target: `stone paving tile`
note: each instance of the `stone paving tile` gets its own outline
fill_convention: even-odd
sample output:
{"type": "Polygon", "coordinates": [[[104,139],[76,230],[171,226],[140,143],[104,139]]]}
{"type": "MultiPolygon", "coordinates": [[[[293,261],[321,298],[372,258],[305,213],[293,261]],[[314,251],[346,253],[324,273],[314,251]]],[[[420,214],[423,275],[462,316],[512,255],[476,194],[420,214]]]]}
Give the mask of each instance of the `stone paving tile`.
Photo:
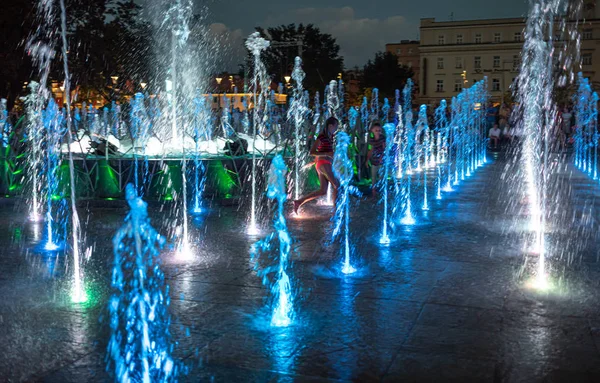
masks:
{"type": "Polygon", "coordinates": [[[433,352],[424,351],[408,350],[402,349],[395,357],[388,369],[383,379],[384,382],[480,382],[492,382],[496,383],[495,376],[496,362],[492,360],[476,359],[470,359],[458,356],[455,354],[437,354],[433,352]]]}

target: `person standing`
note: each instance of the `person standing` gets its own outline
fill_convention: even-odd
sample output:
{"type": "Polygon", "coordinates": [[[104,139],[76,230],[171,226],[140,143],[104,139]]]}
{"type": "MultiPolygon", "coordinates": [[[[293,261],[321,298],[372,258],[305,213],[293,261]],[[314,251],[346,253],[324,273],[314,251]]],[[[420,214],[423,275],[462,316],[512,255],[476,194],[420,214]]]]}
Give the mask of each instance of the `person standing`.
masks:
{"type": "Polygon", "coordinates": [[[371,190],[372,196],[376,196],[377,192],[377,184],[379,177],[379,171],[382,164],[386,145],[386,138],[383,132],[383,130],[379,122],[374,122],[370,130],[371,133],[368,142],[368,148],[369,148],[366,159],[366,164],[370,163],[371,171],[371,190]]]}

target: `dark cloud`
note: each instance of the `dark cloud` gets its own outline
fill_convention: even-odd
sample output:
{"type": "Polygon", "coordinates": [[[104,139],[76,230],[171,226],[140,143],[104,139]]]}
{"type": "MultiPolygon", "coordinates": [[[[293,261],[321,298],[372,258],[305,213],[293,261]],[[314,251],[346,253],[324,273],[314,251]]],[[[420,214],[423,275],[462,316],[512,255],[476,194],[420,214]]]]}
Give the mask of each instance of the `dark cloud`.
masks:
{"type": "Polygon", "coordinates": [[[432,0],[408,3],[395,0],[371,0],[367,1],[349,0],[305,0],[298,2],[275,0],[254,0],[250,2],[241,2],[237,0],[215,0],[209,7],[211,18],[222,32],[222,36],[229,36],[222,41],[230,47],[233,55],[240,55],[239,60],[243,60],[244,53],[241,41],[257,26],[267,27],[293,23],[313,23],[323,31],[334,36],[339,43],[346,67],[361,66],[378,51],[384,49],[386,43],[395,42],[405,39],[417,39],[420,19],[424,17],[434,17],[439,20],[517,17],[524,15],[527,9],[526,0],[506,0],[502,2],[490,2],[486,0],[432,0]]]}

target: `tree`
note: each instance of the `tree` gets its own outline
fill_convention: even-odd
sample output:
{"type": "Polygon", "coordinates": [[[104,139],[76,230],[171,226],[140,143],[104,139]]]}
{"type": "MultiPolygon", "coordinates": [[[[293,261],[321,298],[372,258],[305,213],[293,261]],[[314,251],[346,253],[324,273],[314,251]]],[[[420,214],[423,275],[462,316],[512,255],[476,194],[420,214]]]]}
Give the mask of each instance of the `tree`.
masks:
{"type": "MultiPolygon", "coordinates": [[[[292,43],[298,40],[302,41],[302,51],[303,69],[306,74],[303,87],[311,92],[322,91],[330,81],[336,79],[343,69],[343,59],[339,54],[340,48],[334,37],[321,31],[312,24],[300,25],[291,24],[267,28],[256,28],[263,37],[275,43],[286,42],[292,43]]],[[[291,75],[295,58],[298,54],[298,49],[295,45],[290,47],[269,47],[263,55],[263,59],[273,81],[284,83],[284,76],[291,75]]],[[[250,58],[249,62],[250,66],[252,62],[250,58]]]]}
{"type": "Polygon", "coordinates": [[[363,73],[362,84],[363,88],[378,88],[380,96],[392,100],[395,94],[396,89],[402,90],[408,78],[413,76],[412,70],[398,64],[398,57],[394,54],[390,52],[377,52],[374,59],[369,61],[364,67],[363,73]]]}
{"type": "Polygon", "coordinates": [[[8,98],[8,109],[11,110],[15,101],[21,94],[24,82],[29,81],[31,74],[31,61],[24,52],[24,48],[23,37],[30,35],[35,17],[35,6],[33,0],[2,0],[0,15],[0,35],[3,37],[0,40],[0,69],[0,98],[8,98]]]}
{"type": "MultiPolygon", "coordinates": [[[[72,88],[80,87],[80,94],[91,88],[102,95],[110,83],[110,77],[115,75],[125,80],[139,74],[145,77],[151,64],[149,49],[152,45],[150,41],[150,25],[140,18],[140,7],[132,0],[65,0],[67,19],[68,60],[71,77],[72,88]]],[[[25,49],[29,39],[40,40],[54,47],[55,55],[51,67],[50,80],[63,81],[64,75],[61,38],[60,33],[60,11],[58,0],[53,1],[53,11],[49,18],[44,16],[45,28],[41,33],[37,32],[42,20],[38,13],[37,1],[29,0],[3,0],[0,15],[0,30],[3,38],[0,42],[0,97],[8,99],[9,110],[17,99],[28,91],[22,87],[25,81],[39,81],[38,71],[32,67],[32,61],[25,49]]]]}

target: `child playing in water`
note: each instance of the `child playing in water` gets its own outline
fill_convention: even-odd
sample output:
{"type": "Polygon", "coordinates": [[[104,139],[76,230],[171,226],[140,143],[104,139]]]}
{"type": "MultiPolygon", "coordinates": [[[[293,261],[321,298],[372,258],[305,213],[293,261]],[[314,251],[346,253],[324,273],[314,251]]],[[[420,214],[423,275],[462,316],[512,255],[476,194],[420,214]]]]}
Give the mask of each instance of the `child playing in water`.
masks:
{"type": "Polygon", "coordinates": [[[298,215],[298,209],[307,202],[327,194],[327,188],[330,183],[333,188],[332,193],[333,199],[335,202],[339,184],[338,180],[335,178],[332,167],[334,151],[333,140],[334,134],[338,127],[338,120],[332,117],[327,120],[323,129],[317,138],[310,151],[310,154],[315,157],[315,166],[319,177],[320,189],[298,199],[294,201],[294,212],[298,215]]]}
{"type": "Polygon", "coordinates": [[[371,170],[371,188],[372,196],[375,197],[377,193],[377,183],[379,179],[379,170],[382,164],[386,145],[386,138],[380,123],[376,122],[372,124],[370,131],[371,133],[368,141],[369,147],[367,155],[366,162],[370,162],[371,170]]]}

